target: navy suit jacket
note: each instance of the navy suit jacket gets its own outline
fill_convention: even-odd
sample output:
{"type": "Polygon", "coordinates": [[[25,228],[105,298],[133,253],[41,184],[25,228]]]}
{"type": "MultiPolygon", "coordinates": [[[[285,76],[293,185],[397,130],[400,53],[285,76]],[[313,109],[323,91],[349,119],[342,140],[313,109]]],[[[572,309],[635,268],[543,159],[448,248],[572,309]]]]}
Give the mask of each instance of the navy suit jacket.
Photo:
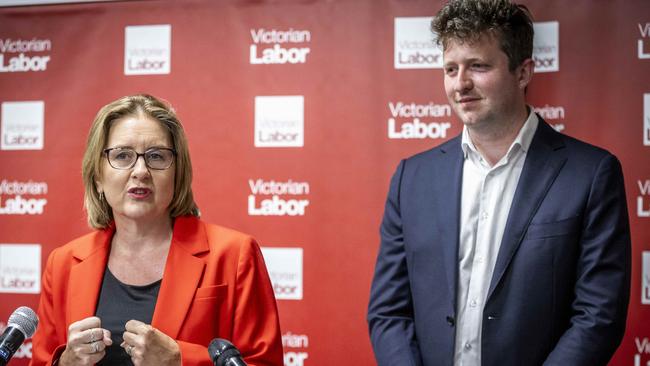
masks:
{"type": "MultiPolygon", "coordinates": [[[[541,119],[528,152],[508,217],[483,313],[481,356],[483,366],[559,365],[584,366],[606,365],[624,335],[630,283],[630,237],[623,177],[620,164],[616,157],[606,151],[556,132],[541,119]]],[[[442,145],[402,161],[392,178],[380,231],[381,241],[370,297],[368,320],[373,348],[379,365],[417,365],[436,366],[453,364],[458,270],[459,227],[463,158],[460,136],[442,145]]]]}

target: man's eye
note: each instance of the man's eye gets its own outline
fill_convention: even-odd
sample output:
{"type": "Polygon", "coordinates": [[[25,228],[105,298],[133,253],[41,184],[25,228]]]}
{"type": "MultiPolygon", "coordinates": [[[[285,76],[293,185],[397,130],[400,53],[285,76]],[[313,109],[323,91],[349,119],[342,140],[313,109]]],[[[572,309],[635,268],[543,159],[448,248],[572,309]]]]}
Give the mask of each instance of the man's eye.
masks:
{"type": "Polygon", "coordinates": [[[456,68],[454,67],[449,67],[445,68],[445,73],[448,74],[453,74],[456,70],[456,68]]]}

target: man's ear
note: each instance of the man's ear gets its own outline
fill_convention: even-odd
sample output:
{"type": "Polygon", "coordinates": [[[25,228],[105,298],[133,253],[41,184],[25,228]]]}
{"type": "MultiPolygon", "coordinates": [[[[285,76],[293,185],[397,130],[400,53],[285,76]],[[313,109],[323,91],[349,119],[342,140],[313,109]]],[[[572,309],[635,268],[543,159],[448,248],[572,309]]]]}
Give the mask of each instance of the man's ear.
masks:
{"type": "Polygon", "coordinates": [[[517,67],[515,71],[517,75],[520,89],[526,89],[526,88],[532,79],[533,74],[535,65],[534,61],[530,57],[529,59],[524,60],[521,65],[517,67]]]}

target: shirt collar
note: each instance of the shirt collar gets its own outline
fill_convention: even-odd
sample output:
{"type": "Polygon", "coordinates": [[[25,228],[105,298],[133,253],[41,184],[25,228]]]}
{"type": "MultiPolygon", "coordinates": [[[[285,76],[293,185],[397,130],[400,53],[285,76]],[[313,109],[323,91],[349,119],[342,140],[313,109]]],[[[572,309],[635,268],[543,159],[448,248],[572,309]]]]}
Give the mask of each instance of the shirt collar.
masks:
{"type": "MultiPolygon", "coordinates": [[[[527,106],[530,112],[526,120],[515,139],[509,148],[505,156],[509,156],[513,150],[515,146],[519,146],[524,153],[528,151],[539,122],[538,118],[531,106],[527,106]]],[[[465,159],[470,151],[474,153],[479,154],[469,135],[467,127],[463,125],[463,129],[461,139],[461,145],[465,159]]]]}

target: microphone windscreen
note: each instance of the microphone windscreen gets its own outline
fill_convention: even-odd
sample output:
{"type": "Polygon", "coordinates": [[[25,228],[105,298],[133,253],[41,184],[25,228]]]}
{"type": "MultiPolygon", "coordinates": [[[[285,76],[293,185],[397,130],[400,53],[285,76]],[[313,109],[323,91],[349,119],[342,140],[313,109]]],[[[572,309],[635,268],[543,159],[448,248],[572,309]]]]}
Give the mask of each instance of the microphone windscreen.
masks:
{"type": "Polygon", "coordinates": [[[21,306],[14,311],[10,316],[8,320],[8,326],[12,326],[20,330],[24,334],[25,338],[30,338],[34,333],[38,325],[39,319],[35,312],[30,308],[25,306],[21,306]]]}

